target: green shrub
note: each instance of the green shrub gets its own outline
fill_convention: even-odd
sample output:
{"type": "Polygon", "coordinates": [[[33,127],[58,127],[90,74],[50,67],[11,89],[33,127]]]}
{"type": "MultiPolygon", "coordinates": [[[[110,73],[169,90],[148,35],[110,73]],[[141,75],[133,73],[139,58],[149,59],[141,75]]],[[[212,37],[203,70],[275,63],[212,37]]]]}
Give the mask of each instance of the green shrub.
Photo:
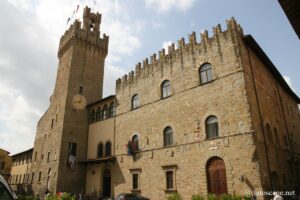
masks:
{"type": "Polygon", "coordinates": [[[220,200],[233,200],[233,196],[230,194],[223,194],[220,196],[220,200]]]}
{"type": "Polygon", "coordinates": [[[252,196],[250,195],[245,195],[244,198],[244,200],[251,200],[252,198],[252,196]]]}
{"type": "Polygon", "coordinates": [[[182,200],[181,196],[177,193],[176,193],[174,194],[173,194],[167,197],[167,200],[182,200]]]}
{"type": "Polygon", "coordinates": [[[233,195],[233,200],[243,200],[243,197],[240,195],[233,195]]]}
{"type": "Polygon", "coordinates": [[[215,194],[208,194],[207,199],[208,200],[217,200],[217,198],[215,194]]]}
{"type": "Polygon", "coordinates": [[[194,194],[193,196],[192,194],[192,200],[204,200],[206,199],[202,196],[198,194],[194,194]]]}

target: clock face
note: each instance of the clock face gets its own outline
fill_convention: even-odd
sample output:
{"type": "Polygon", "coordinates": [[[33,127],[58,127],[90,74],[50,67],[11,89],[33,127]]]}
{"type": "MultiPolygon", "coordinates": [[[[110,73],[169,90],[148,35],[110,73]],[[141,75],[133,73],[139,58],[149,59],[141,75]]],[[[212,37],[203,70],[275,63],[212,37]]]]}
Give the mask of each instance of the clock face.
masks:
{"type": "Polygon", "coordinates": [[[73,98],[72,102],[75,109],[77,110],[81,110],[85,109],[85,108],[87,104],[86,98],[82,95],[78,94],[76,94],[73,98]]]}

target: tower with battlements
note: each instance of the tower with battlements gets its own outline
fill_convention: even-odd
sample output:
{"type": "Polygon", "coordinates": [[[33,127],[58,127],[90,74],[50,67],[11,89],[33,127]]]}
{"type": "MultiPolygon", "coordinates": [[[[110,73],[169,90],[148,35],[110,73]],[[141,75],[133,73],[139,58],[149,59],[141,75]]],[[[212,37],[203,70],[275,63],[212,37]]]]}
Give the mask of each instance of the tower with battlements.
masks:
{"type": "Polygon", "coordinates": [[[35,193],[43,194],[47,190],[53,193],[60,192],[66,192],[77,193],[84,190],[86,171],[85,167],[77,162],[86,158],[88,119],[88,114],[85,108],[87,104],[102,98],[103,85],[104,65],[105,60],[108,50],[108,45],[109,37],[104,34],[100,38],[100,32],[101,14],[97,13],[92,13],[90,8],[86,7],[83,14],[83,23],[76,20],[63,35],[60,40],[58,52],[59,62],[57,72],[57,77],[54,92],[50,99],[50,103],[49,107],[38,123],[36,136],[34,146],[31,176],[35,193]]]}

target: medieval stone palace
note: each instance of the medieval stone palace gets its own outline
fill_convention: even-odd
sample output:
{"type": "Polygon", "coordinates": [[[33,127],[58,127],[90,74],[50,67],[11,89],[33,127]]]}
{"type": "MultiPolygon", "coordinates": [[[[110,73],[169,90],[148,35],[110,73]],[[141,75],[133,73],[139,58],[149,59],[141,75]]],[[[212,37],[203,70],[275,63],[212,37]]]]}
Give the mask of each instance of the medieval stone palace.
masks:
{"type": "MultiPolygon", "coordinates": [[[[193,194],[205,195],[209,193],[219,194],[226,193],[243,195],[248,191],[297,190],[300,182],[300,117],[298,105],[300,100],[287,84],[279,72],[251,35],[244,35],[242,29],[233,18],[227,21],[226,30],[222,30],[220,25],[216,25],[210,38],[207,31],[200,33],[201,43],[196,42],[196,33],[189,34],[187,43],[183,38],[179,40],[176,49],[174,44],[168,47],[168,53],[163,49],[137,65],[135,69],[116,81],[115,95],[102,98],[105,61],[109,47],[109,37],[104,34],[100,37],[101,14],[91,12],[91,8],[85,7],[82,22],[76,20],[60,39],[58,54],[59,60],[56,83],[49,107],[38,123],[34,147],[30,150],[29,169],[24,175],[11,174],[10,184],[19,184],[30,185],[34,193],[43,195],[47,189],[53,193],[60,192],[83,193],[100,197],[113,197],[122,192],[135,192],[154,200],[162,200],[172,193],[179,193],[184,200],[190,199],[193,194]]],[[[20,163],[21,156],[15,156],[12,166],[17,167],[20,163]]]]}

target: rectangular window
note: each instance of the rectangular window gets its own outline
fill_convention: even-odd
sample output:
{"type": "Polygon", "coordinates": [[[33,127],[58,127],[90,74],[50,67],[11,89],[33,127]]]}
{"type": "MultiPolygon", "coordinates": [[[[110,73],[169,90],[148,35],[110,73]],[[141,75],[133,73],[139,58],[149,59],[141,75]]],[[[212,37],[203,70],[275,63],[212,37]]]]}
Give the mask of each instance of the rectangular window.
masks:
{"type": "Polygon", "coordinates": [[[5,162],[4,161],[0,161],[0,170],[4,169],[5,165],[5,162]]]}
{"type": "Polygon", "coordinates": [[[82,94],[83,92],[83,87],[81,85],[79,88],[79,94],[82,94]]]}
{"type": "Polygon", "coordinates": [[[139,184],[138,181],[139,183],[138,177],[139,179],[139,174],[137,173],[133,173],[132,176],[132,189],[134,190],[138,190],[139,189],[138,184],[139,184]]]}
{"type": "Polygon", "coordinates": [[[32,172],[31,184],[33,182],[34,178],[34,172],[32,172]]]}
{"type": "Polygon", "coordinates": [[[173,171],[166,171],[166,188],[167,190],[171,190],[174,189],[174,182],[173,175],[173,171]]]}
{"type": "Polygon", "coordinates": [[[52,119],[51,122],[51,128],[53,128],[54,124],[54,119],[52,119]]]}
{"type": "Polygon", "coordinates": [[[39,172],[38,181],[38,182],[42,182],[41,181],[42,172],[39,172]]]}
{"type": "Polygon", "coordinates": [[[35,160],[36,162],[37,156],[37,152],[35,152],[34,162],[35,160]]]}
{"type": "Polygon", "coordinates": [[[132,177],[132,191],[135,191],[140,190],[140,177],[141,169],[139,168],[135,169],[130,169],[130,170],[132,177]]]}
{"type": "Polygon", "coordinates": [[[178,168],[178,167],[175,163],[174,165],[170,165],[162,166],[163,170],[164,168],[165,176],[165,183],[166,187],[165,192],[172,191],[176,191],[176,179],[175,177],[176,171],[178,168]]]}
{"type": "Polygon", "coordinates": [[[76,157],[77,143],[71,143],[73,142],[69,143],[68,152],[68,159],[67,166],[71,168],[72,169],[76,168],[75,167],[76,157]]]}
{"type": "Polygon", "coordinates": [[[47,158],[47,162],[51,161],[50,160],[50,152],[48,152],[47,158]]]}

